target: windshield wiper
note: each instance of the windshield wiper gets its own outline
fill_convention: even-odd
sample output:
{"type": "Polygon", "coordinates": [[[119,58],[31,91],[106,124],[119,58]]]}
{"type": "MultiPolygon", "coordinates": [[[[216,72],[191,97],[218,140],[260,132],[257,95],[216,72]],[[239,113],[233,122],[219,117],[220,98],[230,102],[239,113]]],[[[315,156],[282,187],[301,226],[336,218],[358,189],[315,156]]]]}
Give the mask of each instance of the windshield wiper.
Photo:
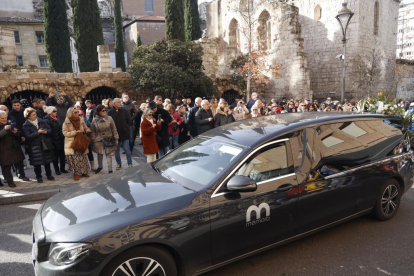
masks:
{"type": "Polygon", "coordinates": [[[155,165],[151,164],[152,167],[156,172],[161,173],[161,172],[155,165]]]}

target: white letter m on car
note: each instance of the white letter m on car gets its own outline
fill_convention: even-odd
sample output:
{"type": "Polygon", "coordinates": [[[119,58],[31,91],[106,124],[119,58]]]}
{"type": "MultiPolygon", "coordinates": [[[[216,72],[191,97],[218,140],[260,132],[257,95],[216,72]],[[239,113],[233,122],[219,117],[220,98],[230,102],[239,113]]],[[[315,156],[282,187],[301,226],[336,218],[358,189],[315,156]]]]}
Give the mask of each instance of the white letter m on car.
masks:
{"type": "Polygon", "coordinates": [[[254,211],[256,214],[256,219],[260,219],[261,215],[261,210],[264,208],[266,211],[266,217],[270,216],[270,208],[268,204],[266,203],[261,203],[258,207],[254,205],[250,206],[247,210],[246,217],[246,222],[250,222],[251,220],[251,213],[254,211]]]}

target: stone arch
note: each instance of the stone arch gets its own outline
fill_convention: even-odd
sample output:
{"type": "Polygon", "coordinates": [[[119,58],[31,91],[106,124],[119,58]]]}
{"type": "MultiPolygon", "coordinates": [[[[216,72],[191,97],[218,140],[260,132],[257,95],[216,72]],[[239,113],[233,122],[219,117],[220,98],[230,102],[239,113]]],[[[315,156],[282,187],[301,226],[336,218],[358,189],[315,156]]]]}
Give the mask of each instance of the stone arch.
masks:
{"type": "Polygon", "coordinates": [[[270,14],[267,10],[263,10],[259,17],[258,23],[259,22],[258,32],[259,40],[258,38],[259,45],[258,45],[260,50],[267,50],[272,48],[271,41],[272,41],[271,32],[270,14]]]}
{"type": "Polygon", "coordinates": [[[12,103],[13,100],[17,99],[19,100],[23,99],[27,99],[31,105],[32,100],[35,98],[46,100],[49,95],[48,94],[41,91],[33,90],[24,90],[12,94],[3,101],[3,98],[1,102],[2,102],[10,109],[11,109],[12,103]]]}
{"type": "Polygon", "coordinates": [[[221,98],[225,99],[230,106],[234,101],[236,97],[240,97],[240,95],[238,91],[234,89],[227,89],[221,96],[221,98]]]}
{"type": "Polygon", "coordinates": [[[107,99],[109,98],[113,99],[121,96],[121,93],[120,93],[115,89],[111,87],[105,86],[101,86],[94,88],[88,93],[84,96],[83,101],[88,99],[92,101],[92,103],[96,105],[101,104],[103,99],[107,99]]]}
{"type": "Polygon", "coordinates": [[[236,19],[232,19],[229,25],[229,46],[233,48],[234,48],[237,52],[240,46],[240,41],[239,26],[238,22],[236,19]]]}
{"type": "Polygon", "coordinates": [[[315,7],[314,14],[314,20],[317,21],[321,20],[322,18],[322,9],[320,5],[318,5],[315,7]]]}
{"type": "Polygon", "coordinates": [[[374,11],[374,35],[378,36],[379,26],[379,2],[377,1],[375,2],[374,11]]]}

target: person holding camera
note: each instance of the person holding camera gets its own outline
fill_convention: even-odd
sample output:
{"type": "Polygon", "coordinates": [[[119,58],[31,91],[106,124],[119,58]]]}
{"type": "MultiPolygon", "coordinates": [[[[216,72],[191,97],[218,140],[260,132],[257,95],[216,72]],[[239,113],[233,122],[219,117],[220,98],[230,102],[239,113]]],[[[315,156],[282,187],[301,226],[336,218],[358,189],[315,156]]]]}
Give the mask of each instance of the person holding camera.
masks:
{"type": "Polygon", "coordinates": [[[74,103],[70,97],[62,90],[58,90],[60,91],[54,91],[50,93],[48,98],[46,100],[46,105],[49,106],[55,106],[57,110],[57,116],[59,119],[59,121],[63,123],[65,121],[68,109],[74,105],[74,103]],[[55,99],[55,95],[57,96],[57,100],[55,99]]]}
{"type": "Polygon", "coordinates": [[[104,151],[107,160],[108,168],[108,172],[111,173],[113,172],[112,165],[112,159],[113,153],[116,149],[118,144],[119,137],[113,118],[107,115],[107,108],[103,105],[98,105],[95,111],[95,115],[91,125],[91,136],[93,143],[93,151],[98,154],[98,167],[95,172],[97,175],[103,168],[103,157],[104,151]]]}
{"type": "Polygon", "coordinates": [[[34,170],[38,184],[43,182],[42,175],[42,170],[41,168],[42,164],[45,168],[46,174],[48,180],[56,180],[52,175],[50,164],[55,161],[55,157],[53,149],[53,145],[50,136],[52,134],[52,130],[46,122],[36,116],[36,110],[32,108],[26,108],[24,111],[24,115],[26,120],[22,127],[24,136],[26,137],[26,143],[28,148],[29,160],[31,165],[34,166],[34,170]]]}
{"type": "Polygon", "coordinates": [[[168,128],[170,139],[170,150],[172,150],[177,147],[179,146],[179,142],[180,126],[181,125],[183,121],[179,114],[175,110],[174,106],[171,103],[164,108],[170,113],[172,121],[168,124],[168,128]]]}
{"type": "Polygon", "coordinates": [[[169,140],[169,136],[168,125],[172,120],[169,112],[164,109],[159,107],[155,102],[150,102],[147,107],[148,108],[152,110],[154,114],[153,115],[156,120],[160,120],[162,124],[161,128],[157,133],[159,141],[157,140],[158,145],[159,149],[158,155],[161,157],[165,155],[169,150],[170,141],[169,140]]]}
{"type": "Polygon", "coordinates": [[[25,176],[23,161],[25,157],[21,148],[20,143],[20,131],[16,128],[16,124],[8,120],[6,112],[0,110],[0,163],[2,170],[3,175],[8,184],[8,186],[14,188],[16,186],[13,180],[13,176],[11,170],[12,165],[16,166],[19,172],[19,178],[25,181],[29,181],[29,178],[25,176]]]}

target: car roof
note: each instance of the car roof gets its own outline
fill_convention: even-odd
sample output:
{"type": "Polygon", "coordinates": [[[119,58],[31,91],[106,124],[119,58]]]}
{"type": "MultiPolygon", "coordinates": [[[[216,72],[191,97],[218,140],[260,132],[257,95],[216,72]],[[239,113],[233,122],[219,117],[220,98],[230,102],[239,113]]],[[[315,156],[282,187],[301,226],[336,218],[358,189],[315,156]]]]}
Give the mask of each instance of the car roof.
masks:
{"type": "Polygon", "coordinates": [[[296,129],[308,127],[312,125],[319,124],[326,122],[353,119],[374,119],[399,118],[395,116],[378,114],[358,114],[351,112],[305,112],[303,113],[289,113],[253,118],[239,121],[226,125],[215,128],[199,136],[201,136],[223,140],[227,142],[241,145],[245,147],[255,147],[277,136],[288,133],[296,129]]]}

